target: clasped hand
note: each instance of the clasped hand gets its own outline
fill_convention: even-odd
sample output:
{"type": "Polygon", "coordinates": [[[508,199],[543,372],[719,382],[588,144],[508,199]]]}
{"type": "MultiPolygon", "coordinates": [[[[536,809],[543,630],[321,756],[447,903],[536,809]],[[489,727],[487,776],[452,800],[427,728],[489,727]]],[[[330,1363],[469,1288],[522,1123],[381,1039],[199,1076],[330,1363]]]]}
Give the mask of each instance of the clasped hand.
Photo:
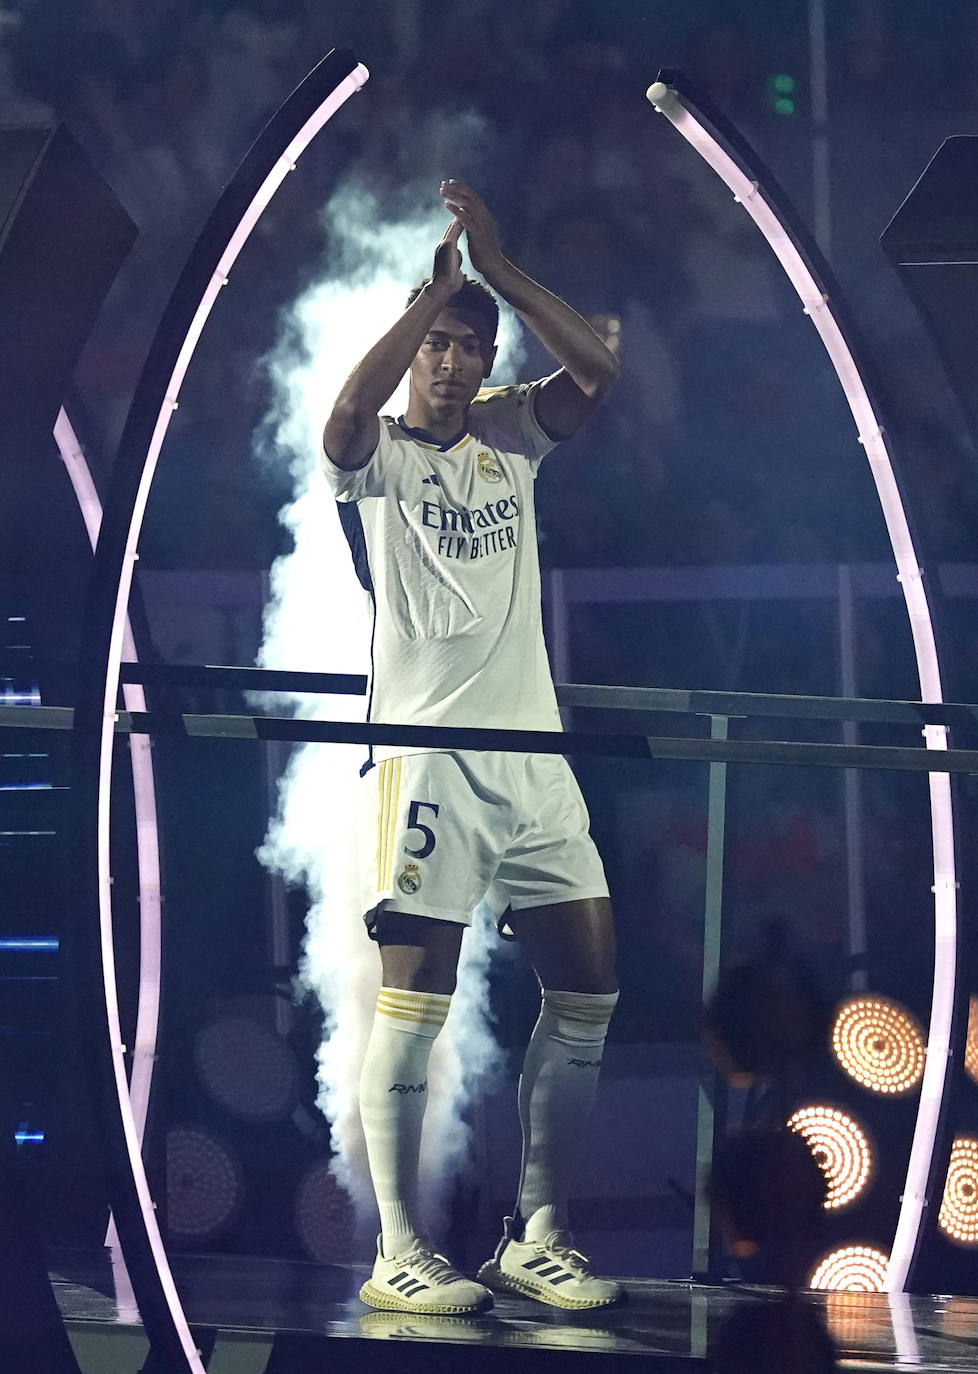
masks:
{"type": "Polygon", "coordinates": [[[493,219],[482,197],[474,190],[463,183],[450,179],[441,183],[440,192],[446,208],[455,216],[455,221],[466,231],[469,256],[475,270],[488,280],[496,267],[503,259],[493,219]]]}

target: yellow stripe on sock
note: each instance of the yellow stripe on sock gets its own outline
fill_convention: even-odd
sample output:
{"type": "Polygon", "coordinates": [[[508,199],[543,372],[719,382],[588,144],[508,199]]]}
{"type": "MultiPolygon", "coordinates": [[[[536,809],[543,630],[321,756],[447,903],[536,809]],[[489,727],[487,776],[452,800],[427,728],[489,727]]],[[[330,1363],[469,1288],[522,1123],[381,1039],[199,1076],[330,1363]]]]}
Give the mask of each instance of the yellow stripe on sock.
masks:
{"type": "Polygon", "coordinates": [[[443,1003],[447,1005],[450,1000],[450,995],[402,989],[383,986],[378,993],[378,997],[409,1005],[416,1005],[427,1000],[435,1004],[443,1003]]]}
{"type": "Polygon", "coordinates": [[[450,996],[437,994],[413,993],[401,990],[382,988],[378,994],[376,1009],[379,1014],[387,1018],[440,1028],[446,1020],[450,1004],[450,996]]]}
{"type": "Polygon", "coordinates": [[[392,1015],[406,1015],[416,1017],[423,1017],[430,1021],[445,1020],[451,999],[445,997],[444,1002],[431,1002],[430,995],[423,995],[416,999],[389,998],[382,991],[376,1000],[376,1009],[392,1015]]]}
{"type": "Polygon", "coordinates": [[[405,1021],[415,1025],[426,1025],[435,1027],[440,1029],[445,1023],[445,1017],[430,1017],[419,1015],[415,1013],[397,1012],[378,1006],[377,1013],[385,1018],[397,1021],[405,1021]]]}
{"type": "Polygon", "coordinates": [[[430,1021],[444,1022],[447,1016],[447,1008],[434,1007],[419,1005],[411,1006],[400,1004],[394,1004],[378,999],[377,1010],[385,1014],[401,1017],[424,1019],[430,1021]]]}

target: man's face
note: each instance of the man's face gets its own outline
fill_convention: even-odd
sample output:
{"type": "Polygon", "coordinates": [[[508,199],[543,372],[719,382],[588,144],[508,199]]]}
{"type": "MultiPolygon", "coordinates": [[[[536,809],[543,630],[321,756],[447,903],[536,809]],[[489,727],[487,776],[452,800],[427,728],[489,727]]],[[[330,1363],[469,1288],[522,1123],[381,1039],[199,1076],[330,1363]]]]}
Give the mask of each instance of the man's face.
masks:
{"type": "Polygon", "coordinates": [[[454,310],[445,309],[436,317],[411,365],[409,374],[411,395],[440,420],[445,421],[456,413],[461,417],[491,370],[496,350],[481,332],[481,325],[466,320],[454,310]]]}

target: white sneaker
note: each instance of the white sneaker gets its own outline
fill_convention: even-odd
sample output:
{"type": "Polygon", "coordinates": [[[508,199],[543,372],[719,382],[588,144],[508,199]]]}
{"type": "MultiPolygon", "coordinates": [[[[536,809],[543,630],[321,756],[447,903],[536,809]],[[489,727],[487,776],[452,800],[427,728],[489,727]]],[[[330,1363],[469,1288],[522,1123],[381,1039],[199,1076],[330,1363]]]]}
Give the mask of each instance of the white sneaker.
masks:
{"type": "Polygon", "coordinates": [[[486,1287],[465,1277],[451,1266],[445,1257],[438,1254],[421,1240],[416,1240],[408,1250],[390,1259],[385,1259],[379,1237],[378,1252],[371,1277],[362,1287],[359,1294],[361,1301],[374,1308],[419,1313],[462,1314],[480,1311],[492,1305],[492,1294],[486,1287]]]}
{"type": "Polygon", "coordinates": [[[480,1267],[477,1278],[494,1292],[510,1292],[533,1298],[549,1305],[567,1309],[585,1309],[609,1306],[622,1300],[625,1292],[619,1283],[596,1278],[590,1271],[587,1258],[573,1247],[573,1239],[568,1231],[554,1230],[542,1241],[519,1241],[513,1238],[513,1218],[506,1217],[504,1224],[504,1235],[493,1258],[480,1267]]]}

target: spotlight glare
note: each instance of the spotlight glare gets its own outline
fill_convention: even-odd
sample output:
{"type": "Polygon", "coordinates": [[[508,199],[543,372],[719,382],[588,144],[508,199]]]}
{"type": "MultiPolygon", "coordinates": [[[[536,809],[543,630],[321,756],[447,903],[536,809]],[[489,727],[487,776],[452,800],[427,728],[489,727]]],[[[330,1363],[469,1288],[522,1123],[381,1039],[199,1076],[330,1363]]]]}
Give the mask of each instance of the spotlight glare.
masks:
{"type": "Polygon", "coordinates": [[[862,1193],[868,1183],[872,1168],[872,1154],[865,1134],[856,1121],[838,1109],[820,1105],[800,1108],[787,1121],[788,1128],[801,1135],[825,1174],[828,1188],[824,1206],[825,1210],[835,1210],[846,1206],[862,1193]]]}
{"type": "Polygon", "coordinates": [[[820,1262],[813,1273],[809,1283],[810,1288],[828,1291],[883,1292],[888,1260],[886,1254],[867,1246],[854,1245],[844,1247],[829,1254],[820,1262]]]}
{"type": "Polygon", "coordinates": [[[938,1219],[938,1226],[950,1239],[963,1246],[978,1247],[978,1140],[971,1138],[955,1138],[952,1146],[945,1187],[938,1219]]]}
{"type": "Polygon", "coordinates": [[[837,1014],[832,1033],[832,1049],[842,1068],[855,1080],[872,1091],[884,1095],[906,1094],[917,1084],[923,1072],[925,1055],[923,1035],[914,1018],[895,1001],[859,995],[843,1003],[837,1014]]]}
{"type": "Polygon", "coordinates": [[[965,1069],[969,1077],[978,1084],[978,996],[973,994],[969,1001],[969,1013],[965,1051],[965,1069]]]}
{"type": "Polygon", "coordinates": [[[864,1293],[839,1290],[827,1292],[823,1301],[825,1315],[830,1333],[838,1348],[864,1347],[867,1342],[871,1344],[879,1329],[880,1311],[878,1300],[874,1297],[867,1297],[864,1293]]]}

